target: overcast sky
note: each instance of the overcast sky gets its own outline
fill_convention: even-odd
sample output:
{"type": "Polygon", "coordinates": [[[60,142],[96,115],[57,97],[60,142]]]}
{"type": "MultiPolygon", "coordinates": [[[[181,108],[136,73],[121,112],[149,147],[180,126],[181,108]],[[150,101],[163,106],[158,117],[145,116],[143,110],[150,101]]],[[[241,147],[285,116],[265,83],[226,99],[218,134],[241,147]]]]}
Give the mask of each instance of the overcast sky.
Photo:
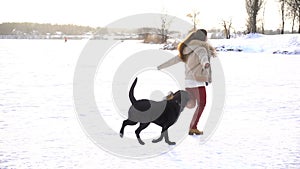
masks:
{"type": "MultiPolygon", "coordinates": [[[[135,14],[148,13],[157,13],[166,12],[169,14],[185,20],[190,21],[186,16],[189,12],[196,11],[200,11],[199,19],[200,21],[200,27],[208,29],[213,28],[220,28],[222,19],[232,18],[233,26],[235,29],[239,30],[244,28],[246,19],[245,0],[6,0],[1,2],[0,19],[0,23],[5,22],[32,22],[60,24],[74,24],[94,26],[100,26],[102,27],[118,19],[135,14]]],[[[280,17],[278,5],[275,0],[268,0],[265,15],[265,29],[277,29],[280,25],[280,17]]]]}

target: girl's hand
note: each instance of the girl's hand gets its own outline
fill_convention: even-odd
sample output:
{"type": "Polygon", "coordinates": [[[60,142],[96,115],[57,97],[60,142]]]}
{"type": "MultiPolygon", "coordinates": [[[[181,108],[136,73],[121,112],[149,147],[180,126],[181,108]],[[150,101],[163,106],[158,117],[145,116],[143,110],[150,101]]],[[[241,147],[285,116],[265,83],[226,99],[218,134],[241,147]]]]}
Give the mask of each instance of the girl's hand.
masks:
{"type": "Polygon", "coordinates": [[[205,69],[209,68],[210,66],[210,64],[208,63],[205,64],[205,69]]]}

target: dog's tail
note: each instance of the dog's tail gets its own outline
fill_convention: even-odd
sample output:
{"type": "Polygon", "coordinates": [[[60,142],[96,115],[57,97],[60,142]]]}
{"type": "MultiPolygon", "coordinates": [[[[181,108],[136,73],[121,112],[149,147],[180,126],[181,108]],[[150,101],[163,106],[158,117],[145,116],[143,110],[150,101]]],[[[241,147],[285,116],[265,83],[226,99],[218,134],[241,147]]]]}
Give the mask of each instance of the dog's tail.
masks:
{"type": "Polygon", "coordinates": [[[137,81],[137,78],[136,78],[133,83],[130,89],[129,93],[129,97],[132,104],[133,104],[134,106],[137,101],[135,97],[134,96],[134,89],[136,85],[137,81]]]}

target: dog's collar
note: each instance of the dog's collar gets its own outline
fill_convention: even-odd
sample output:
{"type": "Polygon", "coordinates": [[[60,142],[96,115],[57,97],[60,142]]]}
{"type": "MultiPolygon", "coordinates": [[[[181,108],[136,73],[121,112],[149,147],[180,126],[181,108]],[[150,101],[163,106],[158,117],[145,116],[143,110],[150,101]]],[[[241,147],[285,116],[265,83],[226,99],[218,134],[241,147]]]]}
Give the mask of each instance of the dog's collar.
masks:
{"type": "Polygon", "coordinates": [[[166,96],[166,100],[172,100],[174,97],[173,92],[171,92],[166,96]]]}

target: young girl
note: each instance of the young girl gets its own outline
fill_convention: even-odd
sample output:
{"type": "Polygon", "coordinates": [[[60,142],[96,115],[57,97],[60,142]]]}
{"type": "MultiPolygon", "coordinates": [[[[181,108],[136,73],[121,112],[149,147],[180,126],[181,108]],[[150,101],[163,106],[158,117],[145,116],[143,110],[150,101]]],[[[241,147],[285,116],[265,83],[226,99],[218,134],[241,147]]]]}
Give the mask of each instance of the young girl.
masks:
{"type": "Polygon", "coordinates": [[[193,32],[189,34],[185,40],[181,43],[180,43],[178,47],[179,55],[158,66],[158,70],[171,66],[182,61],[185,63],[185,85],[187,90],[191,96],[191,98],[187,106],[189,108],[194,108],[197,102],[197,107],[190,124],[189,136],[194,134],[198,135],[202,135],[204,131],[198,131],[197,126],[198,122],[205,107],[206,103],[206,91],[205,86],[211,83],[211,75],[210,58],[216,56],[216,51],[212,46],[207,43],[207,31],[203,29],[198,30],[193,32]]]}

